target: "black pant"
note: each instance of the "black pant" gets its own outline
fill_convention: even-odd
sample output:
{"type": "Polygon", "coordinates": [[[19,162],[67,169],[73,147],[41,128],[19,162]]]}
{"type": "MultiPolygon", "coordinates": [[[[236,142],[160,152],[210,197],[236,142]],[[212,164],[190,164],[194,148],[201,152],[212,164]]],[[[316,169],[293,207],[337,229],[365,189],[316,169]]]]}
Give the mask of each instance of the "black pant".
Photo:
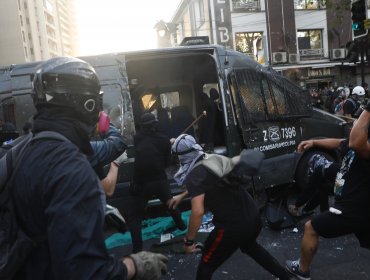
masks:
{"type": "Polygon", "coordinates": [[[329,190],[323,187],[324,181],[329,181],[332,188],[338,171],[339,171],[341,164],[334,162],[326,168],[319,166],[313,170],[312,174],[310,175],[307,188],[300,194],[296,201],[295,206],[300,207],[306,203],[304,210],[309,211],[313,209],[318,205],[320,205],[320,211],[322,212],[329,209],[329,205],[328,200],[329,190]]]}
{"type": "Polygon", "coordinates": [[[242,252],[254,259],[257,263],[281,280],[290,279],[290,275],[279,263],[273,256],[260,245],[256,241],[257,236],[250,238],[250,233],[242,231],[232,231],[221,228],[215,228],[208,237],[205,243],[205,248],[200,262],[198,268],[196,278],[198,280],[206,280],[211,279],[214,272],[220,266],[238,249],[240,248],[242,252]]]}
{"type": "MultiPolygon", "coordinates": [[[[166,202],[172,198],[172,197],[167,180],[157,181],[147,183],[142,185],[142,191],[139,195],[131,196],[127,213],[124,213],[125,218],[129,229],[131,234],[133,249],[134,253],[142,251],[143,247],[142,234],[141,236],[142,222],[144,216],[147,203],[151,198],[156,197],[160,200],[163,205],[167,208],[166,202]]],[[[181,212],[177,209],[167,209],[169,213],[172,217],[177,227],[181,230],[185,230],[186,226],[181,217],[181,212]]]]}

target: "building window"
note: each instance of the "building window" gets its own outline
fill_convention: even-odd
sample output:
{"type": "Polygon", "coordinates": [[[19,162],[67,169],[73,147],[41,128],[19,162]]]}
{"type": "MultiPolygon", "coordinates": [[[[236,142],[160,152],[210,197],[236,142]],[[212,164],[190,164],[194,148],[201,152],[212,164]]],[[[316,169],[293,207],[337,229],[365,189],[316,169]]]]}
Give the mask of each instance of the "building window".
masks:
{"type": "Polygon", "coordinates": [[[23,19],[21,14],[20,16],[20,23],[22,27],[23,25],[23,19]]]}
{"type": "Polygon", "coordinates": [[[28,52],[26,47],[24,45],[24,49],[25,57],[28,58],[28,52]]]}
{"type": "Polygon", "coordinates": [[[324,54],[322,38],[322,30],[316,29],[318,30],[299,30],[297,33],[298,41],[298,45],[300,57],[303,60],[307,60],[318,59],[323,58],[324,54]]]}
{"type": "Polygon", "coordinates": [[[237,10],[244,11],[261,11],[260,0],[233,0],[232,3],[233,11],[239,11],[237,10]]]}
{"type": "Polygon", "coordinates": [[[325,8],[325,4],[323,3],[326,1],[318,0],[296,0],[294,1],[295,7],[295,9],[321,9],[325,8]]]}
{"type": "Polygon", "coordinates": [[[204,23],[205,22],[204,9],[204,5],[202,0],[196,0],[194,3],[194,10],[195,24],[196,28],[200,28],[204,23]]]}
{"type": "Polygon", "coordinates": [[[20,0],[18,0],[18,6],[20,12],[21,10],[21,5],[20,0]]]}
{"type": "Polygon", "coordinates": [[[23,42],[26,42],[25,34],[23,30],[22,31],[22,36],[23,42]]]}
{"type": "Polygon", "coordinates": [[[235,34],[236,50],[245,54],[249,56],[255,60],[260,63],[264,63],[264,54],[263,37],[263,33],[261,32],[240,32],[235,34]]]}
{"type": "Polygon", "coordinates": [[[53,13],[53,7],[52,3],[48,0],[44,0],[43,2],[44,6],[49,13],[53,13]]]}

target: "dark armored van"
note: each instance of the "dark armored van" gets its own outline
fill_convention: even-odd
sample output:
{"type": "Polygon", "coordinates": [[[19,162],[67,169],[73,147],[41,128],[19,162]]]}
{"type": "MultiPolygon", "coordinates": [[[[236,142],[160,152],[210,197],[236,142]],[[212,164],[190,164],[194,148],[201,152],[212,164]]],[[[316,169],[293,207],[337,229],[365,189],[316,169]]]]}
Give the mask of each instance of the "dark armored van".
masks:
{"type": "MultiPolygon", "coordinates": [[[[104,107],[113,122],[127,138],[130,146],[128,150],[129,160],[120,170],[117,188],[111,203],[120,208],[121,200],[125,197],[131,177],[134,159],[133,146],[133,135],[140,124],[138,120],[143,112],[152,112],[158,116],[159,124],[168,137],[175,137],[184,131],[193,135],[198,139],[204,128],[200,126],[204,109],[202,105],[205,96],[210,97],[210,90],[218,93],[212,102],[217,106],[215,128],[211,136],[214,144],[213,152],[230,156],[238,155],[243,148],[258,149],[266,154],[260,176],[253,181],[258,190],[297,181],[299,186],[304,186],[307,163],[309,155],[302,155],[295,152],[299,142],[304,139],[328,137],[345,137],[348,133],[347,123],[341,119],[325,112],[312,108],[308,92],[278,74],[273,70],[262,66],[241,53],[218,46],[210,45],[203,45],[91,56],[81,58],[94,66],[100,79],[104,96],[104,107]]],[[[6,120],[13,122],[19,130],[30,117],[34,111],[30,94],[32,77],[38,62],[0,68],[0,112],[6,120]]],[[[177,166],[173,165],[167,170],[171,178],[177,166]]],[[[176,184],[171,179],[174,193],[178,191],[176,184]]]]}

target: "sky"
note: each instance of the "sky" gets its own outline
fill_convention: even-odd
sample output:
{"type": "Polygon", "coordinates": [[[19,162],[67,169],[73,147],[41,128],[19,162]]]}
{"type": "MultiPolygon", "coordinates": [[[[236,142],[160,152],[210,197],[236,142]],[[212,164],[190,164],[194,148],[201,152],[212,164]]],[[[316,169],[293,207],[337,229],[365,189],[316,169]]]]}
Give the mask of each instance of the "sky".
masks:
{"type": "Polygon", "coordinates": [[[122,51],[126,51],[157,48],[156,32],[154,26],[159,20],[170,21],[181,0],[75,0],[79,45],[79,49],[78,56],[99,54],[122,51]]]}

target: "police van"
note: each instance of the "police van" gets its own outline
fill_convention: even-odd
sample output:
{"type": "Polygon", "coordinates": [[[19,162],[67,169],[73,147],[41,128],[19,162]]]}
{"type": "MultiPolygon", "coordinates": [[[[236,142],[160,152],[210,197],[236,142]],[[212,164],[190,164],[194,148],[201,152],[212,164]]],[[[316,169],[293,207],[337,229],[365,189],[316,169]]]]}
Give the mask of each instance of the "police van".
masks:
{"type": "MultiPolygon", "coordinates": [[[[257,149],[263,152],[265,156],[260,175],[253,180],[257,191],[263,189],[294,182],[300,187],[305,187],[307,163],[312,151],[302,155],[296,152],[297,146],[301,140],[328,137],[347,137],[349,130],[347,122],[335,116],[312,107],[309,93],[271,69],[263,66],[241,53],[217,45],[197,45],[160,49],[80,57],[94,67],[99,77],[104,95],[103,99],[104,109],[110,117],[112,123],[117,126],[126,137],[129,145],[128,152],[129,160],[120,168],[117,189],[110,203],[119,208],[130,184],[134,160],[133,136],[140,125],[140,116],[145,112],[152,112],[158,117],[159,125],[164,133],[173,138],[185,131],[199,140],[205,129],[209,132],[208,138],[213,143],[210,152],[231,156],[237,155],[245,148],[257,149]],[[204,123],[207,118],[207,108],[203,106],[205,97],[214,107],[212,114],[214,118],[211,131],[204,123]]],[[[6,121],[12,122],[20,132],[24,123],[31,120],[35,110],[30,96],[33,74],[40,62],[9,66],[0,68],[0,113],[6,121]]],[[[174,160],[174,165],[168,168],[168,174],[174,193],[180,191],[172,177],[178,166],[174,160]]],[[[316,151],[335,158],[335,154],[330,151],[316,151]]]]}

